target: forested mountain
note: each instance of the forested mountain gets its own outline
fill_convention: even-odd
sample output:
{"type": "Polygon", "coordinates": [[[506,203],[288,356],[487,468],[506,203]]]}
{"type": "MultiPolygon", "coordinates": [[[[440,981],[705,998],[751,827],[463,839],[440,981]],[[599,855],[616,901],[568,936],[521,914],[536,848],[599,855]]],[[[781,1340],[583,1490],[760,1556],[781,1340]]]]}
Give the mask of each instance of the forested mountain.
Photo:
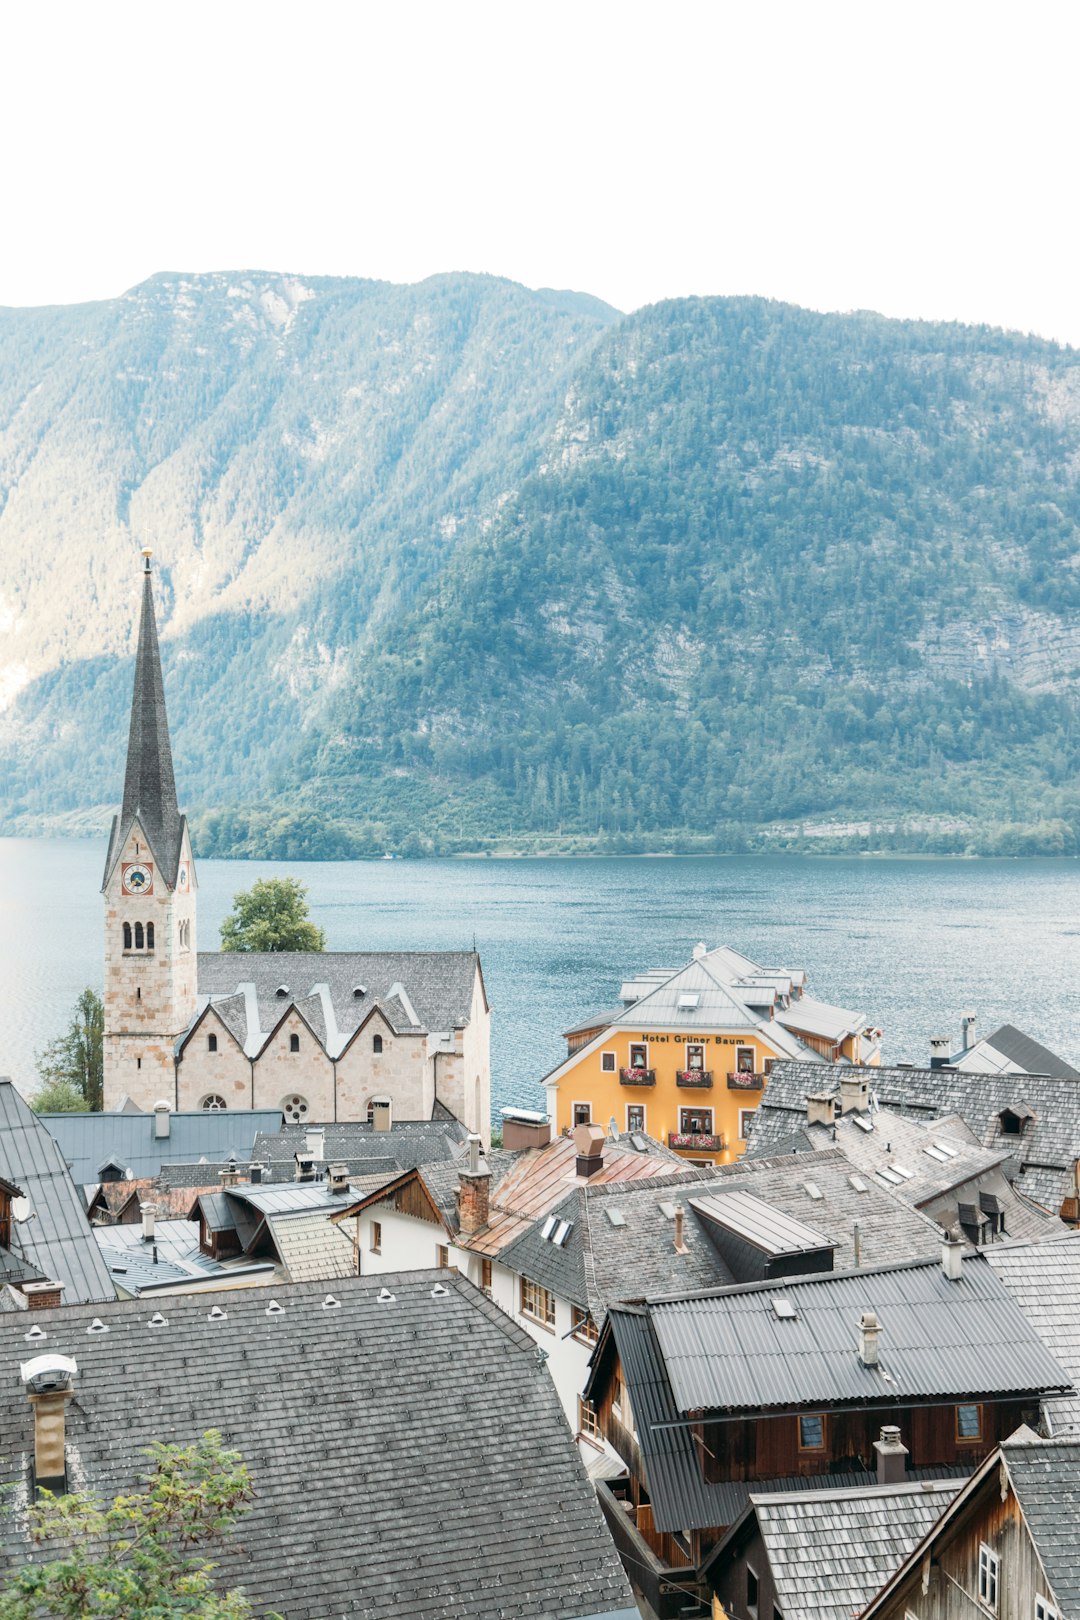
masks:
{"type": "Polygon", "coordinates": [[[1049,343],[992,330],[817,314],[756,299],[678,300],[622,317],[586,297],[531,292],[487,277],[444,277],[417,287],[253,276],[159,278],[110,305],[0,315],[0,547],[9,702],[0,719],[5,825],[23,827],[118,795],[139,545],[153,543],[162,564],[165,653],[178,771],[206,848],[287,854],[437,848],[738,848],[756,840],[805,848],[841,823],[881,825],[868,842],[920,848],[1073,849],[1079,832],[1080,545],[1080,358],[1049,343]]]}

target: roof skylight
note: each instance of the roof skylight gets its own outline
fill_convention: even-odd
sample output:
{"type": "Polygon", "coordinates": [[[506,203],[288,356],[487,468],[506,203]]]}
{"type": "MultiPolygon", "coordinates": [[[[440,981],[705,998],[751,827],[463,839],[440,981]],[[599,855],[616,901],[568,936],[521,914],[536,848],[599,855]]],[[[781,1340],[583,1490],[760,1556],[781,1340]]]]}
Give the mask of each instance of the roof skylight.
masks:
{"type": "Polygon", "coordinates": [[[808,1181],[804,1183],[804,1188],[808,1196],[813,1200],[818,1201],[822,1200],[824,1196],[820,1188],[815,1182],[808,1181]]]}
{"type": "Polygon", "coordinates": [[[626,1218],[620,1210],[614,1208],[608,1207],[605,1212],[610,1223],[613,1227],[619,1228],[626,1226],[626,1218]]]}
{"type": "Polygon", "coordinates": [[[848,1177],[850,1184],[857,1193],[867,1193],[869,1189],[868,1185],[864,1179],[857,1175],[853,1174],[848,1177]]]}
{"type": "Polygon", "coordinates": [[[780,1297],[772,1297],[771,1302],[772,1308],[777,1318],[783,1320],[797,1319],[797,1311],[788,1298],[780,1297]]]}

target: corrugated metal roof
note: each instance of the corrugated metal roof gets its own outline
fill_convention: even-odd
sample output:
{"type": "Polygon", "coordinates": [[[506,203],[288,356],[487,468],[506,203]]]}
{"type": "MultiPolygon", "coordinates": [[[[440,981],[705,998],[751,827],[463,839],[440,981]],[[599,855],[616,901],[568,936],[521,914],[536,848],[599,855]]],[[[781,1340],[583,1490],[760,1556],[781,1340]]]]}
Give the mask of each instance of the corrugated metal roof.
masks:
{"type": "Polygon", "coordinates": [[[211,1161],[224,1163],[232,1152],[243,1165],[250,1161],[257,1133],[278,1131],[281,1125],[281,1110],[182,1111],[169,1114],[169,1137],[156,1137],[154,1113],[43,1114],[39,1117],[60,1148],[76,1182],[83,1184],[100,1181],[99,1167],[106,1162],[113,1162],[137,1179],[158,1175],[163,1165],[174,1162],[211,1161]]]}
{"type": "Polygon", "coordinates": [[[855,1273],[834,1273],[724,1291],[710,1297],[653,1303],[650,1312],[675,1404],[680,1413],[698,1409],[748,1410],[890,1398],[906,1399],[1070,1388],[1071,1378],[1048,1351],[981,1254],[966,1257],[959,1281],[949,1280],[939,1262],[924,1262],[855,1273]],[[879,1366],[865,1367],[856,1353],[858,1321],[863,1312],[874,1312],[881,1325],[879,1366]],[[795,1307],[795,1317],[780,1321],[772,1307],[772,1297],[780,1292],[795,1307]]]}
{"type": "Polygon", "coordinates": [[[9,1080],[0,1080],[0,1176],[19,1185],[28,1199],[33,1219],[12,1222],[11,1250],[42,1272],[46,1278],[64,1282],[64,1304],[95,1302],[115,1298],[115,1290],[86,1215],[82,1195],[68,1171],[62,1152],[39,1116],[35,1115],[9,1080]]]}

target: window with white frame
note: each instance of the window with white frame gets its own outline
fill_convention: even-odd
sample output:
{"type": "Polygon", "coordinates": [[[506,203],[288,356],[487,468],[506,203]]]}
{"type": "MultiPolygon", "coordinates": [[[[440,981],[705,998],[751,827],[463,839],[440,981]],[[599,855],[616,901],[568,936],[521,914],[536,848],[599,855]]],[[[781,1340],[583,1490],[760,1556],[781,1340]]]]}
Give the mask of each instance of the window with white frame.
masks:
{"type": "Polygon", "coordinates": [[[626,1126],[627,1132],[646,1132],[646,1106],[642,1104],[629,1104],[626,1108],[626,1126]]]}
{"type": "Polygon", "coordinates": [[[713,1127],[713,1114],[711,1109],[695,1107],[691,1108],[679,1108],[679,1130],[682,1135],[712,1135],[713,1127]]]}
{"type": "Polygon", "coordinates": [[[575,1102],[572,1106],[572,1123],[575,1128],[580,1125],[591,1123],[591,1104],[587,1102],[575,1102]]]}
{"type": "Polygon", "coordinates": [[[607,1073],[612,1073],[616,1071],[616,1051],[605,1051],[601,1053],[601,1071],[607,1073]]]}
{"type": "Polygon", "coordinates": [[[738,1132],[740,1140],[747,1140],[753,1128],[753,1122],[757,1109],[738,1109],[738,1132]]]}
{"type": "Polygon", "coordinates": [[[546,1327],[555,1328],[555,1296],[540,1285],[522,1275],[520,1281],[520,1306],[521,1314],[529,1317],[546,1327]]]}
{"type": "Polygon", "coordinates": [[[978,1583],[978,1598],[994,1615],[998,1613],[999,1599],[1000,1558],[986,1543],[981,1543],[979,1550],[978,1583]]]}
{"type": "Polygon", "coordinates": [[[640,1043],[631,1043],[629,1049],[629,1068],[634,1069],[646,1069],[648,1065],[648,1049],[646,1044],[640,1043]]]}
{"type": "Polygon", "coordinates": [[[1035,1599],[1034,1620],[1062,1620],[1061,1612],[1057,1606],[1049,1599],[1038,1594],[1035,1599]]]}
{"type": "Polygon", "coordinates": [[[370,1252],[377,1254],[381,1254],[382,1250],[382,1227],[381,1222],[372,1220],[370,1230],[370,1252]]]}
{"type": "Polygon", "coordinates": [[[746,1046],[736,1046],[736,1069],[738,1073],[754,1073],[756,1057],[755,1048],[746,1046]]]}

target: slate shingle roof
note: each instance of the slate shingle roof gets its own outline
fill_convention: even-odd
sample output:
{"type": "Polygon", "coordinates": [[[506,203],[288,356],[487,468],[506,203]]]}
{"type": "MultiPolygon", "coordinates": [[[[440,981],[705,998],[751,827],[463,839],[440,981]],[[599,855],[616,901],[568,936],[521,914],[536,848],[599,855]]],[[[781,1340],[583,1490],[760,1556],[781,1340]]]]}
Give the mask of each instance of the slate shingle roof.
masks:
{"type": "MultiPolygon", "coordinates": [[[[1036,1243],[1022,1242],[993,1245],[984,1250],[988,1262],[1057,1361],[1080,1388],[1080,1232],[1069,1232],[1061,1237],[1036,1243]]],[[[1080,1393],[1050,1399],[1046,1403],[1054,1433],[1074,1432],[1080,1438],[1080,1393]]]]}
{"type": "MultiPolygon", "coordinates": [[[[244,1585],[258,1614],[277,1608],[290,1620],[395,1620],[402,1615],[422,1620],[523,1620],[540,1615],[566,1620],[609,1614],[637,1620],[637,1610],[549,1377],[529,1336],[459,1276],[435,1271],[335,1280],[331,1307],[324,1282],[158,1300],[168,1325],[148,1329],[153,1302],[119,1302],[105,1308],[41,1312],[35,1319],[48,1333],[47,1348],[76,1358],[79,1370],[68,1418],[69,1454],[80,1478],[104,1496],[135,1489],[150,1441],[188,1441],[213,1426],[240,1452],[254,1475],[255,1503],[219,1563],[223,1583],[244,1585]],[[100,1314],[109,1331],[87,1335],[91,1315],[100,1314]],[[284,1310],[267,1315],[270,1294],[284,1310]]],[[[17,1369],[26,1356],[25,1318],[0,1317],[0,1475],[5,1484],[25,1481],[32,1447],[31,1416],[17,1369]]],[[[25,1507],[15,1507],[0,1528],[9,1556],[27,1558],[25,1507]]]]}
{"type": "MultiPolygon", "coordinates": [[[[785,1620],[852,1620],[925,1536],[955,1496],[960,1479],[852,1489],[823,1488],[765,1495],[755,1488],[749,1502],[765,1547],[774,1584],[775,1598],[785,1620]]],[[[725,1543],[733,1542],[747,1527],[745,1519],[731,1529],[725,1543]]],[[[723,1546],[710,1561],[715,1569],[722,1565],[723,1546]]]]}
{"type": "MultiPolygon", "coordinates": [[[[385,1161],[388,1171],[412,1169],[416,1166],[452,1159],[467,1139],[468,1131],[459,1120],[452,1118],[394,1122],[388,1132],[376,1132],[373,1126],[364,1121],[329,1124],[317,1128],[324,1132],[323,1162],[328,1163],[378,1160],[385,1161]]],[[[255,1139],[252,1159],[274,1161],[293,1160],[296,1153],[307,1151],[308,1127],[291,1125],[272,1130],[262,1127],[255,1139]]]]}
{"type": "Polygon", "coordinates": [[[757,1158],[746,1157],[719,1170],[720,1181],[745,1187],[764,1202],[823,1231],[834,1243],[834,1270],[855,1269],[854,1234],[858,1222],[861,1264],[863,1268],[940,1255],[940,1228],[872,1178],[860,1176],[839,1148],[829,1147],[811,1157],[793,1158],[778,1154],[757,1158]],[[865,1193],[852,1184],[853,1175],[866,1186],[865,1193]],[[822,1197],[812,1197],[807,1185],[816,1188],[822,1197]]]}
{"type": "MultiPolygon", "coordinates": [[[[1058,1076],[884,1067],[866,1071],[872,1092],[881,1107],[925,1121],[956,1115],[965,1121],[984,1148],[1012,1154],[1021,1162],[1017,1189],[1056,1214],[1062,1198],[1071,1191],[1072,1164],[1080,1152],[1080,1080],[1058,1076]],[[999,1116],[1005,1109],[1027,1105],[1035,1115],[1021,1135],[1003,1132],[999,1116]]],[[[775,1064],[756,1114],[750,1151],[755,1155],[766,1152],[805,1125],[807,1094],[837,1092],[842,1078],[853,1073],[849,1066],[784,1062],[775,1064]]]]}
{"type": "Polygon", "coordinates": [[[9,1079],[0,1080],[0,1176],[20,1187],[30,1205],[31,1219],[12,1222],[11,1247],[14,1257],[24,1259],[50,1280],[63,1281],[65,1303],[114,1299],[115,1291],[88,1220],[82,1195],[70,1174],[60,1149],[41,1118],[32,1111],[9,1079]]]}
{"type": "Polygon", "coordinates": [[[291,1004],[299,1007],[330,1055],[337,1058],[377,1005],[393,1030],[446,1034],[469,1024],[479,959],[475,951],[414,952],[199,952],[198,960],[199,1013],[211,1000],[249,1056],[256,1055],[291,1004]]]}

